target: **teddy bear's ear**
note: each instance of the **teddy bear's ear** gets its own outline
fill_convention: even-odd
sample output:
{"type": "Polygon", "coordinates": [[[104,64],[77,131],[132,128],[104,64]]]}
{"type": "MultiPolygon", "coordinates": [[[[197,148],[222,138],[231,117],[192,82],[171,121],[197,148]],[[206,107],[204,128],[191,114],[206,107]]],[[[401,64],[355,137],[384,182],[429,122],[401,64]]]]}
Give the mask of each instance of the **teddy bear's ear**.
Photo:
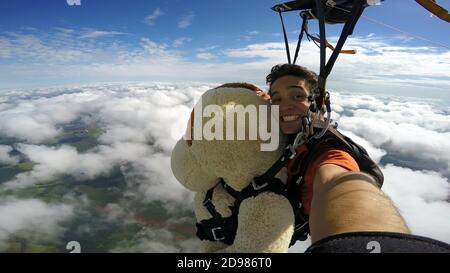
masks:
{"type": "Polygon", "coordinates": [[[179,182],[184,186],[190,190],[197,192],[201,191],[205,191],[211,188],[217,184],[220,179],[216,176],[208,173],[203,170],[201,165],[198,161],[194,156],[192,152],[192,148],[188,146],[187,141],[182,139],[177,142],[172,152],[171,159],[171,168],[174,175],[179,182]]]}

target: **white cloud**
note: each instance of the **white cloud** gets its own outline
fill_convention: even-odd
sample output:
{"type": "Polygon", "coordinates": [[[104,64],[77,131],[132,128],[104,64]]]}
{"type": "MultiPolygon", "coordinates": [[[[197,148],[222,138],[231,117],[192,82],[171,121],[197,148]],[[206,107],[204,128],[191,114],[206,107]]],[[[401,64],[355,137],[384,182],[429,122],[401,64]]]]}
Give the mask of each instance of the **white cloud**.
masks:
{"type": "Polygon", "coordinates": [[[32,117],[22,116],[5,115],[4,117],[9,119],[0,120],[0,129],[3,135],[10,136],[17,136],[21,138],[27,139],[31,142],[38,143],[43,141],[57,136],[61,131],[44,123],[40,123],[32,117]]]}
{"type": "Polygon", "coordinates": [[[152,13],[148,15],[144,18],[144,22],[148,25],[152,26],[154,25],[157,18],[163,15],[164,15],[164,11],[163,13],[160,8],[156,8],[152,13]]]}
{"type": "Polygon", "coordinates": [[[20,144],[16,148],[33,162],[36,163],[32,171],[18,174],[14,179],[4,184],[7,189],[14,189],[28,187],[40,182],[47,182],[55,178],[59,175],[67,174],[84,180],[93,178],[101,174],[106,174],[114,166],[112,161],[100,154],[92,153],[79,154],[74,147],[64,145],[58,148],[24,144],[20,144]]]}
{"type": "MultiPolygon", "coordinates": [[[[111,79],[127,81],[131,80],[174,81],[182,80],[212,82],[249,81],[263,86],[265,77],[273,65],[286,60],[284,43],[255,43],[239,48],[224,48],[222,52],[227,60],[218,64],[210,58],[212,47],[199,48],[200,54],[194,61],[186,59],[189,53],[172,50],[187,42],[189,38],[170,41],[163,44],[143,36],[139,45],[132,47],[126,42],[120,40],[101,42],[94,39],[89,43],[79,39],[78,33],[86,30],[75,30],[71,33],[57,28],[56,32],[11,34],[0,36],[0,55],[12,62],[0,66],[0,81],[5,88],[28,84],[34,86],[58,82],[69,83],[110,81],[111,79]]],[[[441,96],[449,92],[450,83],[449,56],[450,52],[433,47],[417,47],[400,45],[384,36],[351,37],[346,47],[359,50],[356,55],[341,55],[328,81],[329,88],[340,90],[403,93],[426,93],[441,96]]],[[[303,41],[298,62],[318,72],[319,51],[312,42],[303,41]]],[[[291,48],[295,48],[296,44],[290,43],[291,48]]],[[[333,43],[335,38],[329,37],[333,43]]]]}
{"type": "Polygon", "coordinates": [[[74,93],[76,94],[66,94],[50,98],[43,97],[33,100],[17,100],[16,104],[10,105],[5,109],[0,111],[1,115],[0,122],[0,135],[4,135],[8,136],[21,138],[33,143],[40,143],[58,136],[63,131],[57,125],[63,123],[67,123],[72,121],[78,117],[81,113],[94,111],[96,107],[95,101],[97,97],[94,95],[88,98],[86,95],[74,93]],[[78,103],[71,103],[74,98],[78,103]],[[90,101],[90,107],[85,106],[90,101]]]}
{"type": "Polygon", "coordinates": [[[176,48],[181,46],[192,41],[192,39],[188,37],[182,37],[177,39],[172,43],[172,45],[175,49],[176,48]]]}
{"type": "Polygon", "coordinates": [[[93,31],[89,31],[81,35],[80,38],[95,38],[112,36],[121,35],[125,33],[114,31],[103,31],[95,30],[93,31]]]}
{"type": "Polygon", "coordinates": [[[256,36],[260,34],[260,32],[258,31],[251,31],[247,32],[247,34],[240,36],[240,39],[245,41],[249,41],[253,39],[256,36]]]}
{"type": "Polygon", "coordinates": [[[32,63],[37,61],[46,63],[74,61],[87,60],[91,56],[92,48],[89,48],[85,45],[79,45],[79,43],[67,44],[63,47],[61,47],[57,44],[50,44],[42,37],[32,34],[10,33],[6,36],[0,36],[0,44],[2,49],[0,51],[0,58],[5,59],[14,59],[15,61],[22,62],[32,63]]]}
{"type": "Polygon", "coordinates": [[[384,150],[376,147],[368,141],[363,138],[362,138],[351,132],[350,131],[340,130],[342,133],[349,137],[355,142],[363,147],[367,152],[370,157],[378,164],[383,156],[384,156],[388,153],[384,150]]]}
{"type": "Polygon", "coordinates": [[[37,199],[28,199],[22,200],[9,198],[0,202],[0,251],[4,251],[7,246],[7,239],[20,238],[28,240],[55,240],[60,237],[65,229],[59,224],[73,215],[73,207],[65,204],[61,204],[49,205],[37,199]]]}
{"type": "Polygon", "coordinates": [[[437,173],[428,171],[413,171],[409,169],[391,165],[387,165],[383,170],[385,177],[385,181],[383,189],[392,199],[399,209],[402,215],[405,219],[413,234],[429,237],[450,243],[450,220],[448,216],[450,215],[450,204],[448,201],[450,194],[450,185],[448,180],[437,173]]]}
{"type": "Polygon", "coordinates": [[[206,60],[210,60],[215,58],[215,55],[214,54],[205,52],[206,53],[200,53],[195,56],[199,59],[206,60]]]}
{"type": "MultiPolygon", "coordinates": [[[[97,62],[111,61],[113,55],[117,56],[117,52],[122,49],[122,43],[117,40],[107,43],[92,41],[94,38],[121,35],[126,33],[115,31],[107,31],[92,29],[76,29],[53,28],[47,31],[27,31],[23,30],[19,32],[6,32],[0,36],[0,58],[7,60],[11,64],[19,66],[25,64],[24,67],[32,65],[36,65],[37,69],[43,69],[43,65],[52,67],[57,64],[83,64],[97,62]],[[88,43],[85,38],[92,38],[88,43]]],[[[11,73],[15,75],[21,71],[13,70],[11,73]]],[[[8,65],[2,63],[2,66],[7,67],[8,65]]]]}
{"type": "Polygon", "coordinates": [[[0,145],[0,164],[14,165],[19,163],[19,161],[18,157],[14,156],[11,156],[9,153],[14,149],[10,146],[4,145],[0,145]]]}
{"type": "Polygon", "coordinates": [[[198,51],[201,52],[209,51],[217,48],[220,46],[214,45],[213,46],[209,46],[195,49],[198,51]]]}
{"type": "Polygon", "coordinates": [[[183,16],[181,20],[178,23],[178,28],[184,29],[190,26],[194,17],[195,17],[195,13],[193,12],[189,12],[187,15],[183,16]]]}
{"type": "Polygon", "coordinates": [[[165,201],[166,208],[170,211],[180,210],[180,205],[192,204],[193,198],[193,193],[187,192],[173,176],[170,166],[170,157],[162,154],[153,154],[143,162],[135,162],[132,170],[125,170],[126,177],[134,184],[137,185],[139,199],[143,200],[146,202],[161,201],[161,200],[165,201]]]}
{"type": "Polygon", "coordinates": [[[412,162],[408,167],[417,168],[426,168],[432,170],[439,171],[444,175],[450,178],[450,166],[449,168],[450,157],[447,151],[450,150],[450,125],[448,116],[437,107],[423,103],[389,101],[385,102],[369,96],[351,97],[342,98],[336,94],[332,97],[334,102],[353,114],[350,116],[341,116],[338,120],[341,128],[362,137],[368,141],[373,145],[387,151],[405,164],[407,160],[412,162]]]}

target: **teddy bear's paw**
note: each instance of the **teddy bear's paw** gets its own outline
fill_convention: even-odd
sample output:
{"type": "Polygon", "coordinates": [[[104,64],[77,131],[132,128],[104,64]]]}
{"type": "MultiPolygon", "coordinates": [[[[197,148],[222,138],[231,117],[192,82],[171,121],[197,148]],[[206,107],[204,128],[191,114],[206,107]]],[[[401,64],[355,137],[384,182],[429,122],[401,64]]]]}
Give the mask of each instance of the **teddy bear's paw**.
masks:
{"type": "Polygon", "coordinates": [[[283,196],[271,192],[267,192],[259,195],[253,198],[249,198],[243,201],[239,209],[238,220],[238,227],[236,237],[233,246],[238,252],[287,252],[294,228],[295,219],[292,207],[287,199],[283,196]]]}

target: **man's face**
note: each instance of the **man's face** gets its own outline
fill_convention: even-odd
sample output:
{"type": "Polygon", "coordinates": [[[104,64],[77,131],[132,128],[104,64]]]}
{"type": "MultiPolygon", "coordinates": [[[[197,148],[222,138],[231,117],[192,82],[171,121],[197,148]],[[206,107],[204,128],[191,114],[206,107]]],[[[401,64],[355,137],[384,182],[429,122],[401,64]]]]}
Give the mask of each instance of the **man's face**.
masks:
{"type": "Polygon", "coordinates": [[[310,104],[308,97],[310,94],[305,80],[299,77],[287,75],[280,78],[273,82],[270,89],[271,89],[272,104],[279,105],[280,115],[280,127],[284,134],[289,134],[298,133],[301,128],[301,118],[307,114],[310,104]]]}

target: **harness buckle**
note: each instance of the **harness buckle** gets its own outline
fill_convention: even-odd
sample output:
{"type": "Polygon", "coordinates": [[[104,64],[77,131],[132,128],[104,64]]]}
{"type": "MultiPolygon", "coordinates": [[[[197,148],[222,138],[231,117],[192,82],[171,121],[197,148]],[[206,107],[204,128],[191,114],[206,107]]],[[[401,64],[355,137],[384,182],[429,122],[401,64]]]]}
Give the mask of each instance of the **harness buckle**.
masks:
{"type": "Polygon", "coordinates": [[[263,183],[262,185],[258,185],[255,180],[254,178],[252,181],[252,186],[255,191],[257,191],[267,186],[268,186],[268,182],[263,183]]]}
{"type": "Polygon", "coordinates": [[[289,155],[289,159],[293,159],[296,155],[297,153],[293,146],[291,145],[288,146],[288,147],[291,153],[291,155],[289,155]]]}
{"type": "Polygon", "coordinates": [[[215,241],[220,241],[226,238],[223,235],[223,232],[222,235],[222,236],[219,237],[216,233],[216,231],[221,231],[222,229],[222,227],[216,227],[211,229],[213,237],[215,241]]]}

